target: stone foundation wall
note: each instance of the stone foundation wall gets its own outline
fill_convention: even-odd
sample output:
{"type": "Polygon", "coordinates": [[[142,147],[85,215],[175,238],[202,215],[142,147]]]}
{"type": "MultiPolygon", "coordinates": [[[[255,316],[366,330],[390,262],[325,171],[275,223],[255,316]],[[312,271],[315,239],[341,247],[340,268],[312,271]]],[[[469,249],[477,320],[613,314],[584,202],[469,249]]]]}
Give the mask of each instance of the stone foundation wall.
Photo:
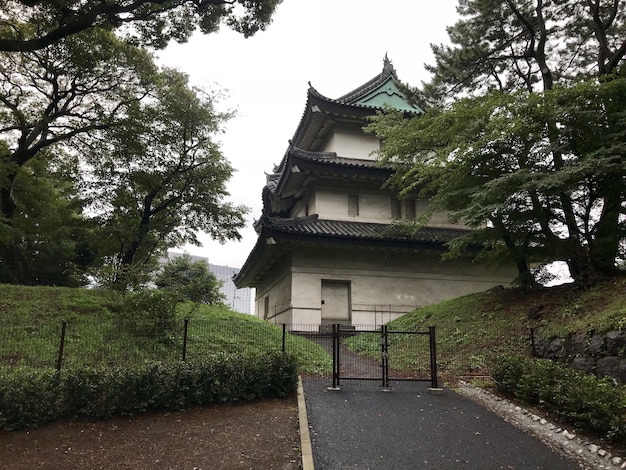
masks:
{"type": "Polygon", "coordinates": [[[535,340],[534,353],[536,357],[554,360],[567,364],[571,368],[596,375],[598,377],[607,377],[615,379],[626,385],[626,330],[615,330],[601,334],[591,333],[574,335],[568,338],[539,339],[535,340]]]}

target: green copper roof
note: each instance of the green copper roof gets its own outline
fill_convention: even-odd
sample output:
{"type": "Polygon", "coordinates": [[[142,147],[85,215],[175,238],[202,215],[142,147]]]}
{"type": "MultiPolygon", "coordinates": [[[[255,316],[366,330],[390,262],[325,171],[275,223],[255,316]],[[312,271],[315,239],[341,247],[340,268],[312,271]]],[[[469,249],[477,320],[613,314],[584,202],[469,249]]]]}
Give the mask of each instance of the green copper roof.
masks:
{"type": "Polygon", "coordinates": [[[389,76],[386,80],[372,90],[355,100],[352,104],[370,107],[382,108],[388,106],[402,111],[406,111],[414,113],[423,113],[423,110],[419,107],[410,103],[405,96],[396,83],[393,77],[389,76]]]}

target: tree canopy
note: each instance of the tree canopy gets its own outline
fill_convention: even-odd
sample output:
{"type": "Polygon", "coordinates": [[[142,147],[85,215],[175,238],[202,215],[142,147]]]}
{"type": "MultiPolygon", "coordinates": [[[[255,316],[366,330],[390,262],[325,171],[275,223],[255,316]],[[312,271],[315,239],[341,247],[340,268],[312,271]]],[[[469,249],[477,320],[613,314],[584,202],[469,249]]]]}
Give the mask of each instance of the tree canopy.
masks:
{"type": "MultiPolygon", "coordinates": [[[[91,210],[96,213],[105,246],[119,273],[129,272],[132,267],[148,266],[154,255],[169,248],[187,243],[198,244],[197,231],[203,231],[220,241],[240,238],[238,231],[244,224],[243,216],[248,209],[223,201],[228,194],[225,185],[234,170],[221,153],[213,138],[229,116],[215,111],[211,100],[199,90],[189,87],[187,76],[174,70],[166,69],[159,74],[150,97],[129,107],[127,116],[117,125],[103,131],[97,139],[90,139],[87,145],[79,146],[91,170],[85,196],[91,203],[91,210]]],[[[125,283],[129,280],[116,280],[125,283]]]]}
{"type": "Polygon", "coordinates": [[[432,74],[432,78],[423,88],[421,96],[435,102],[455,97],[480,94],[493,89],[512,91],[519,90],[534,91],[551,89],[558,84],[565,86],[593,76],[609,75],[617,70],[626,53],[626,12],[623,3],[616,0],[589,0],[584,2],[573,0],[548,1],[540,0],[460,0],[457,9],[462,19],[448,28],[451,45],[432,45],[436,63],[425,66],[432,74]]]}
{"type": "Polygon", "coordinates": [[[0,51],[15,52],[30,52],[43,49],[73,35],[95,28],[118,31],[121,38],[132,43],[157,48],[164,48],[171,39],[184,43],[197,28],[204,33],[215,32],[222,23],[247,36],[267,27],[280,0],[114,0],[110,1],[88,0],[0,0],[0,51]]]}
{"type": "Polygon", "coordinates": [[[221,283],[214,274],[209,271],[207,264],[203,261],[193,261],[190,256],[186,254],[170,260],[165,264],[162,267],[155,277],[155,283],[158,288],[172,292],[177,296],[180,301],[189,301],[195,304],[189,314],[192,314],[197,308],[199,304],[215,304],[222,303],[225,299],[224,295],[220,292],[221,283]]]}
{"type": "Polygon", "coordinates": [[[625,7],[616,1],[596,1],[460,0],[458,9],[462,19],[448,29],[452,46],[433,46],[436,64],[429,66],[433,79],[416,92],[417,97],[431,105],[425,115],[407,120],[396,114],[379,115],[369,127],[386,143],[380,153],[384,161],[402,163],[390,183],[403,194],[418,194],[431,200],[430,213],[441,209],[476,230],[450,244],[454,255],[469,246],[483,246],[482,255],[506,255],[517,264],[521,285],[535,284],[529,264],[565,260],[575,280],[586,283],[616,270],[616,260],[623,259],[626,233],[626,201],[625,116],[626,79],[619,74],[626,50],[625,7]]]}
{"type": "Polygon", "coordinates": [[[159,70],[149,53],[120,39],[110,31],[96,27],[66,37],[40,51],[0,53],[0,278],[3,282],[70,284],[84,278],[86,267],[98,268],[99,276],[117,287],[138,286],[149,279],[148,273],[155,265],[155,259],[167,248],[186,243],[198,243],[197,232],[203,231],[220,241],[238,238],[246,208],[224,201],[228,196],[225,185],[234,170],[221,153],[216,138],[229,114],[218,112],[214,106],[214,98],[202,90],[190,87],[187,76],[173,70],[159,70]],[[45,252],[49,252],[47,268],[67,273],[57,278],[43,276],[45,252]],[[48,185],[56,188],[43,197],[41,191],[48,185]],[[58,239],[58,243],[44,244],[43,240],[58,239]],[[46,220],[55,221],[65,225],[46,224],[46,220]]]}
{"type": "MultiPolygon", "coordinates": [[[[24,240],[29,238],[23,220],[36,216],[27,209],[35,207],[23,188],[30,187],[25,178],[36,180],[48,169],[53,159],[67,168],[73,163],[77,172],[80,159],[74,144],[80,139],[89,139],[95,133],[111,126],[128,113],[131,104],[142,99],[151,89],[157,69],[146,52],[123,42],[109,32],[97,28],[71,37],[42,50],[28,53],[0,53],[0,138],[4,144],[0,148],[0,258],[4,263],[3,271],[9,275],[11,282],[30,282],[21,275],[25,272],[21,265],[27,257],[22,252],[24,240]]],[[[43,225],[31,227],[41,231],[43,225]]]]}
{"type": "Polygon", "coordinates": [[[0,0],[0,203],[0,282],[33,284],[46,283],[73,285],[84,283],[88,270],[100,280],[121,288],[136,287],[149,280],[149,271],[155,267],[158,256],[168,248],[185,243],[198,243],[197,232],[205,232],[220,241],[238,238],[246,208],[227,202],[226,182],[234,171],[220,151],[216,138],[229,115],[215,110],[213,98],[201,90],[190,87],[186,76],[173,70],[158,70],[148,49],[164,48],[172,39],[184,43],[194,31],[211,34],[224,24],[247,37],[267,27],[281,0],[0,0]]]}

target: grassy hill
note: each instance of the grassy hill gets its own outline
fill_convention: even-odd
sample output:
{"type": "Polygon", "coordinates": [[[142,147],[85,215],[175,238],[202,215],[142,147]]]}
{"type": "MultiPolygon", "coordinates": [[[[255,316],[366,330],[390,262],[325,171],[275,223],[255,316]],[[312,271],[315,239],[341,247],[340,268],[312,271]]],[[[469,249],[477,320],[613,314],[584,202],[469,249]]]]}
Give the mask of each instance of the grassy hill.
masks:
{"type": "MultiPolygon", "coordinates": [[[[610,279],[588,290],[581,290],[569,284],[533,291],[508,288],[465,296],[419,309],[388,324],[391,330],[422,330],[434,324],[437,332],[438,365],[444,378],[462,375],[488,375],[489,358],[498,353],[528,352],[530,347],[530,328],[537,338],[565,337],[590,331],[600,332],[626,328],[626,277],[610,279]]],[[[67,326],[63,365],[159,360],[176,360],[181,358],[183,319],[190,310],[190,305],[179,304],[174,325],[168,325],[167,334],[154,338],[150,333],[162,325],[145,323],[145,319],[135,318],[124,309],[125,299],[116,293],[98,290],[0,285],[0,365],[26,364],[54,367],[57,362],[62,320],[66,320],[67,326]]],[[[235,313],[224,307],[202,306],[191,318],[186,352],[188,359],[218,352],[229,353],[244,350],[275,350],[281,347],[282,332],[280,328],[251,316],[235,313]]],[[[288,335],[286,348],[298,355],[303,372],[317,373],[330,371],[330,358],[320,347],[302,338],[288,335]]],[[[351,339],[347,342],[356,351],[374,356],[379,354],[379,342],[375,335],[351,339]]],[[[411,340],[401,336],[396,342],[411,340]]],[[[413,358],[407,357],[405,362],[409,364],[413,358]]]]}
{"type": "MultiPolygon", "coordinates": [[[[183,349],[184,318],[188,316],[192,306],[188,304],[179,304],[173,318],[162,315],[160,311],[138,313],[129,307],[129,299],[110,291],[48,287],[33,287],[0,285],[0,365],[9,366],[17,365],[43,367],[56,367],[61,342],[62,322],[66,322],[62,367],[74,366],[119,365],[152,361],[167,362],[181,360],[183,349]]],[[[252,316],[233,312],[226,307],[202,305],[190,318],[185,353],[187,360],[199,359],[214,354],[228,354],[240,352],[260,353],[282,349],[282,329],[252,316]]],[[[302,372],[317,373],[331,371],[331,360],[327,353],[319,346],[300,337],[287,335],[285,348],[297,356],[302,372]]]]}
{"type": "MultiPolygon", "coordinates": [[[[559,337],[565,338],[571,335],[593,331],[597,333],[626,328],[626,277],[605,281],[588,290],[582,290],[569,284],[532,291],[510,288],[475,294],[420,308],[388,324],[390,330],[404,331],[425,330],[429,326],[436,326],[438,366],[444,378],[465,375],[489,375],[488,366],[491,357],[501,353],[528,353],[531,347],[530,331],[532,327],[536,339],[559,337]]],[[[379,353],[380,346],[376,337],[365,338],[355,337],[347,342],[356,351],[375,356],[379,353]]],[[[395,346],[402,350],[402,341],[412,341],[411,337],[398,337],[395,346]]],[[[406,357],[404,363],[409,364],[413,358],[406,357]]]]}

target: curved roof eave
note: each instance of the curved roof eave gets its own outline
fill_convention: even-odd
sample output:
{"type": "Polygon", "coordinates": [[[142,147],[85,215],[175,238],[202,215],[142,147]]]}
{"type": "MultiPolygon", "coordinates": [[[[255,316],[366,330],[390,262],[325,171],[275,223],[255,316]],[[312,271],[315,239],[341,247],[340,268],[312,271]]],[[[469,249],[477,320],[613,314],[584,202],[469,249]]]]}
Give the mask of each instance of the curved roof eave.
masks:
{"type": "Polygon", "coordinates": [[[352,247],[374,247],[401,250],[434,250],[440,252],[446,251],[447,242],[470,231],[463,229],[441,229],[425,227],[422,237],[413,239],[385,234],[389,224],[378,224],[320,220],[316,214],[299,219],[286,219],[265,217],[260,221],[261,229],[256,243],[234,281],[237,287],[247,287],[256,285],[260,275],[269,270],[277,263],[284,243],[295,242],[300,244],[319,243],[326,245],[348,245],[352,247]]]}

